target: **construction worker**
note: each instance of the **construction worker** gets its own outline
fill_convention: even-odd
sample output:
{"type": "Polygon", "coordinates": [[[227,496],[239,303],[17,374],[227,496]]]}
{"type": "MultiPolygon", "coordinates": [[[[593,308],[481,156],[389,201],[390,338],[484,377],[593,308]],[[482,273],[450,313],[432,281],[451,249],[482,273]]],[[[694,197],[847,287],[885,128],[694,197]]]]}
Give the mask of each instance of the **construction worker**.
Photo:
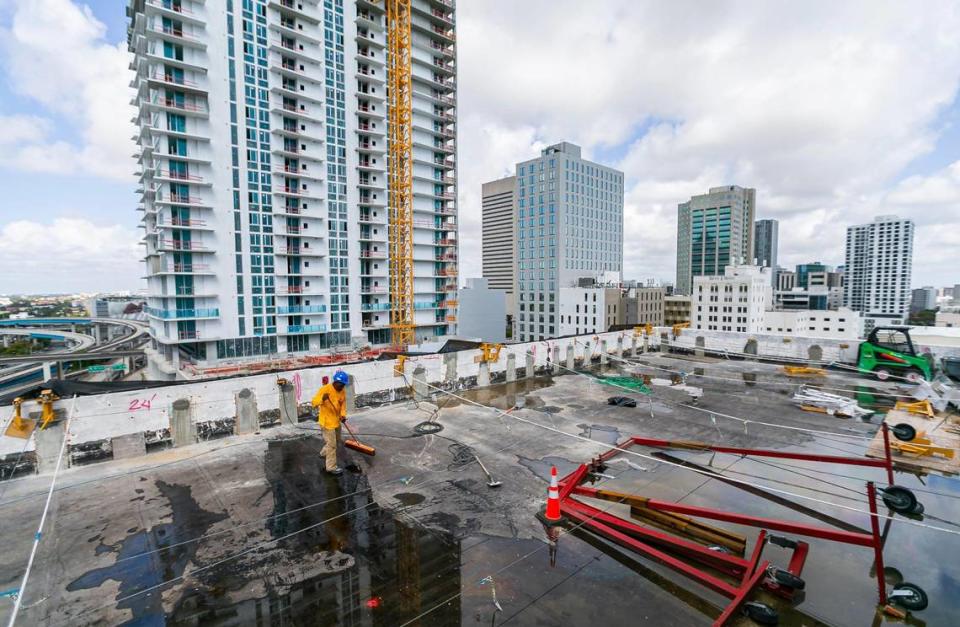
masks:
{"type": "Polygon", "coordinates": [[[346,412],[346,401],[345,386],[349,384],[349,376],[342,369],[334,374],[332,382],[321,387],[311,401],[312,406],[318,409],[318,422],[322,430],[324,439],[324,446],[321,452],[321,456],[325,456],[325,470],[332,475],[342,475],[342,470],[337,463],[337,449],[342,444],[341,431],[341,422],[347,421],[346,412]]]}

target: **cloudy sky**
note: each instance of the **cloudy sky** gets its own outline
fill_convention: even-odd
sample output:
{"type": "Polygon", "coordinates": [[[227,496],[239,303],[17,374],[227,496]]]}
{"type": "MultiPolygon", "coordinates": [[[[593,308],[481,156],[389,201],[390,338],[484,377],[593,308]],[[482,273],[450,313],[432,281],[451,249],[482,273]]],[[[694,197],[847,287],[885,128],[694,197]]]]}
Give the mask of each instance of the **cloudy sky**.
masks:
{"type": "MultiPolygon", "coordinates": [[[[807,261],[842,262],[844,227],[891,212],[917,221],[914,285],[960,283],[960,108],[957,98],[960,58],[960,5],[954,2],[644,2],[637,0],[461,0],[458,4],[459,140],[462,277],[479,275],[480,183],[511,172],[514,162],[531,157],[544,145],[567,139],[583,146],[588,157],[623,170],[626,175],[626,278],[674,278],[677,203],[714,185],[735,184],[757,188],[758,216],[780,219],[781,266],[807,261]]],[[[138,289],[140,274],[129,81],[122,0],[0,0],[0,184],[7,190],[0,204],[0,293],[138,289]]]]}

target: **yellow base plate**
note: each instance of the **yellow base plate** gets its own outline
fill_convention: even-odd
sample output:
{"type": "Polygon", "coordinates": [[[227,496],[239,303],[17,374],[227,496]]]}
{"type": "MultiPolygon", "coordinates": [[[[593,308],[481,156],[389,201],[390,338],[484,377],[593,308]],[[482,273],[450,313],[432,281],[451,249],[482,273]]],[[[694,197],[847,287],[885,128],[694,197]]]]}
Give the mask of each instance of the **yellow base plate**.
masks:
{"type": "Polygon", "coordinates": [[[23,439],[28,439],[36,428],[37,424],[37,421],[33,419],[22,419],[18,421],[13,420],[5,431],[5,436],[23,439]]]}

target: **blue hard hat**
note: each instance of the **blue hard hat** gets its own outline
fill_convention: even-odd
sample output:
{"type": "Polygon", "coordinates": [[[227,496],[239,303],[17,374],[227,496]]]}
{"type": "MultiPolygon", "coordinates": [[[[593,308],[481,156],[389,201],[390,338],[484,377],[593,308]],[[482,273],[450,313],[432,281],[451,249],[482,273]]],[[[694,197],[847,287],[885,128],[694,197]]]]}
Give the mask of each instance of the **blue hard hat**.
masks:
{"type": "Polygon", "coordinates": [[[333,381],[338,382],[344,385],[349,385],[349,377],[347,373],[341,370],[336,372],[333,376],[333,381]]]}

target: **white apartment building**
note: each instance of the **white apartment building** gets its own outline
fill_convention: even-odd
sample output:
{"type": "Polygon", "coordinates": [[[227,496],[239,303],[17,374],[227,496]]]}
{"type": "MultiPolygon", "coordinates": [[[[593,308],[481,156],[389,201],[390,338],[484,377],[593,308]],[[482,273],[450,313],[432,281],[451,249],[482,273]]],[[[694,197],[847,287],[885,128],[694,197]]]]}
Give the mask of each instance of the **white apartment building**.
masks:
{"type": "Polygon", "coordinates": [[[852,226],[847,229],[844,286],[844,306],[860,313],[864,320],[864,330],[867,334],[875,326],[904,324],[908,318],[911,299],[911,283],[914,224],[911,220],[901,219],[896,216],[878,216],[872,223],[852,226]]]}
{"type": "Polygon", "coordinates": [[[559,326],[557,336],[564,336],[606,332],[623,318],[622,289],[617,286],[595,286],[591,287],[561,287],[558,291],[559,326]]]}
{"type": "Polygon", "coordinates": [[[761,333],[764,328],[764,315],[767,310],[772,308],[772,281],[769,268],[749,265],[726,266],[723,276],[694,276],[691,300],[691,329],[740,332],[745,333],[761,333]]]}
{"type": "MultiPolygon", "coordinates": [[[[316,352],[350,346],[387,344],[390,340],[387,175],[387,46],[383,3],[354,0],[128,0],[128,41],[135,77],[140,173],[139,204],[144,230],[148,309],[155,349],[176,368],[182,357],[201,364],[218,360],[316,352]]],[[[416,336],[418,341],[455,332],[457,273],[455,22],[453,0],[412,0],[413,167],[416,336]]]]}
{"type": "Polygon", "coordinates": [[[857,340],[861,335],[862,320],[859,313],[844,308],[835,311],[817,310],[782,311],[768,311],[764,313],[763,331],[770,334],[780,334],[807,337],[824,338],[850,340],[857,340]]]}
{"type": "Polygon", "coordinates": [[[562,334],[560,320],[561,288],[576,286],[579,279],[613,275],[617,284],[622,279],[623,251],[623,172],[582,159],[580,146],[565,142],[546,147],[539,157],[516,165],[516,195],[514,275],[514,338],[519,341],[540,340],[562,334]]]}

